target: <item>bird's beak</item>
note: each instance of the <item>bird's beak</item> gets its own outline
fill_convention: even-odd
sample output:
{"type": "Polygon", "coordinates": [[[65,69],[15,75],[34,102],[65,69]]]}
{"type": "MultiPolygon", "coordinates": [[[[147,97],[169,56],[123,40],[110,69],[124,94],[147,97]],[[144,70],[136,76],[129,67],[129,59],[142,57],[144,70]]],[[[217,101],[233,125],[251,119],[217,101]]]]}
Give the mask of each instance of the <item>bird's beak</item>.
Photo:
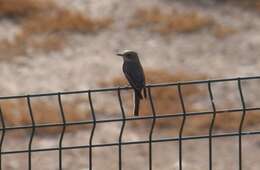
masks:
{"type": "Polygon", "coordinates": [[[118,56],[123,56],[121,57],[125,56],[121,53],[117,53],[118,56]]]}

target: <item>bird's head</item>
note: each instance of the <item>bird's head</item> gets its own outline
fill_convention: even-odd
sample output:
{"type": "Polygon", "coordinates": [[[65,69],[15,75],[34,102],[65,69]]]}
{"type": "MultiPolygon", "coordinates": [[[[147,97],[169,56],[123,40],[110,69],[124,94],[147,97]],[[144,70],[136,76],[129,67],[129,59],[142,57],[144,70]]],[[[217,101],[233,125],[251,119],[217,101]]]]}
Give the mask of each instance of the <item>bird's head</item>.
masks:
{"type": "Polygon", "coordinates": [[[124,61],[139,61],[138,56],[138,55],[135,51],[129,50],[124,50],[124,51],[117,53],[117,55],[123,57],[124,61]]]}

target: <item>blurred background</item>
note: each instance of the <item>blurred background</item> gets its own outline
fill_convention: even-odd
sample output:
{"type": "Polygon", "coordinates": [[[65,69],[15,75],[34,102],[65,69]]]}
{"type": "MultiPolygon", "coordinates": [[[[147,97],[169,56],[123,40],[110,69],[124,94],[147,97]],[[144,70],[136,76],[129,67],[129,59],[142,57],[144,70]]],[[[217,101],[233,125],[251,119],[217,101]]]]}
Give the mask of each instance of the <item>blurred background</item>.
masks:
{"type": "MultiPolygon", "coordinates": [[[[90,89],[108,87],[115,87],[127,85],[122,72],[122,59],[115,55],[118,50],[129,49],[137,51],[144,68],[148,83],[162,83],[189,80],[259,75],[260,65],[259,57],[260,53],[260,0],[254,0],[132,0],[12,0],[0,0],[0,96],[90,89]]],[[[218,169],[238,169],[238,151],[236,138],[214,140],[214,166],[218,169]]],[[[37,124],[62,122],[57,97],[40,97],[32,99],[32,108],[37,124]]],[[[67,122],[73,121],[92,120],[87,94],[61,96],[67,122]]],[[[7,126],[31,125],[31,121],[29,116],[26,99],[2,100],[0,104],[3,112],[7,126]]],[[[208,159],[207,140],[184,142],[184,169],[205,169],[208,165],[208,159]]],[[[182,112],[176,86],[162,89],[152,90],[157,114],[173,114],[182,112]]],[[[213,90],[217,109],[242,108],[236,82],[213,84],[213,90]]],[[[166,170],[171,169],[178,169],[178,143],[170,142],[162,144],[154,144],[154,169],[166,170]]],[[[206,85],[190,85],[182,89],[188,112],[212,110],[206,85]]],[[[93,94],[93,98],[97,119],[114,118],[122,116],[115,92],[93,94]]],[[[125,169],[146,169],[148,165],[148,145],[131,145],[123,148],[123,165],[125,169]]],[[[117,147],[95,148],[93,152],[94,169],[118,169],[117,147]]],[[[260,155],[260,137],[245,137],[245,145],[244,170],[258,170],[260,166],[258,159],[260,155]]],[[[57,147],[60,133],[63,128],[38,128],[33,143],[33,149],[57,147]]],[[[67,127],[64,139],[64,146],[87,145],[89,140],[91,124],[67,127]]],[[[7,132],[3,145],[3,151],[27,149],[31,129],[7,132]]],[[[88,149],[64,150],[64,169],[88,169],[88,149]]],[[[123,140],[130,141],[144,140],[148,138],[151,121],[139,121],[127,122],[123,140]]],[[[213,133],[237,132],[242,113],[232,113],[217,115],[213,133]]],[[[97,126],[94,143],[102,143],[117,142],[120,130],[121,122],[114,123],[104,123],[97,126]]],[[[182,118],[160,119],[156,124],[154,138],[171,137],[177,137],[182,118]]],[[[193,117],[188,119],[184,131],[184,135],[198,135],[207,134],[211,119],[211,115],[193,117]]],[[[33,169],[58,169],[58,155],[57,151],[33,153],[33,169]]],[[[259,80],[243,82],[244,91],[247,107],[259,107],[260,92],[258,88],[259,80]]],[[[3,169],[27,169],[27,154],[3,155],[3,169]]],[[[244,128],[248,130],[260,128],[260,113],[253,111],[246,116],[244,128]]],[[[132,116],[132,107],[131,94],[128,90],[122,93],[127,116],[132,116]]],[[[151,114],[149,103],[143,101],[141,108],[142,116],[151,114]]]]}

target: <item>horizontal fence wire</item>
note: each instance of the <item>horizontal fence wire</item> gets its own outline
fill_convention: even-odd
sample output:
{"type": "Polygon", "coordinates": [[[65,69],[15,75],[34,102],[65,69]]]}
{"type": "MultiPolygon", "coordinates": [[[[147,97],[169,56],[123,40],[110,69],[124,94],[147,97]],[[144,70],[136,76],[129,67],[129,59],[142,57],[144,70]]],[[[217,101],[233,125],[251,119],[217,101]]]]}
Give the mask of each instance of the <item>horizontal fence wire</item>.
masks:
{"type": "Polygon", "coordinates": [[[1,133],[0,146],[0,170],[3,170],[3,155],[8,155],[13,154],[24,153],[28,154],[28,168],[29,170],[33,169],[32,162],[33,153],[37,152],[56,151],[58,152],[58,166],[60,170],[63,169],[63,150],[70,150],[81,149],[85,148],[88,149],[88,169],[93,170],[93,149],[96,148],[118,146],[118,169],[120,170],[124,169],[123,156],[124,146],[129,145],[147,144],[148,150],[148,157],[147,164],[149,170],[153,169],[154,156],[153,145],[154,143],[173,142],[178,142],[178,153],[179,157],[178,166],[179,170],[183,170],[183,141],[192,140],[192,141],[204,139],[208,140],[208,169],[213,170],[213,139],[217,138],[232,137],[238,137],[238,164],[239,170],[243,170],[243,152],[242,137],[252,135],[260,135],[260,131],[254,130],[250,130],[244,131],[243,128],[247,112],[252,111],[259,111],[260,107],[247,107],[246,104],[242,82],[247,82],[253,80],[260,80],[260,76],[255,76],[253,77],[244,77],[225,79],[204,80],[192,81],[185,81],[174,83],[154,84],[150,84],[145,87],[148,89],[148,101],[151,115],[142,115],[135,117],[128,117],[124,107],[127,103],[124,102],[122,98],[122,91],[131,90],[131,87],[122,87],[97,89],[82,91],[61,92],[53,93],[38,94],[11,96],[0,97],[0,105],[3,100],[20,99],[24,99],[27,101],[28,113],[31,123],[27,125],[15,125],[11,126],[6,124],[4,113],[2,108],[0,106],[0,121],[1,125],[0,129],[1,133]],[[32,100],[36,97],[47,97],[50,96],[57,96],[59,112],[61,119],[61,123],[52,123],[38,124],[35,120],[35,114],[32,107],[32,100]],[[63,97],[70,94],[87,94],[88,98],[88,106],[90,110],[91,120],[83,120],[68,122],[66,119],[64,107],[63,97]],[[196,85],[198,84],[202,84],[207,86],[208,98],[211,107],[210,111],[204,111],[188,112],[183,91],[183,87],[189,85],[196,85]],[[240,101],[240,107],[227,109],[218,110],[215,103],[215,94],[212,85],[221,82],[235,82],[240,101]],[[93,100],[92,93],[105,93],[107,92],[115,92],[120,110],[120,118],[115,118],[97,119],[96,110],[93,100]],[[174,87],[177,89],[177,93],[180,103],[181,112],[177,113],[165,114],[159,113],[156,107],[155,101],[156,99],[153,95],[153,90],[157,88],[165,88],[167,87],[174,87]],[[50,127],[60,127],[61,129],[59,139],[59,143],[57,147],[41,148],[33,148],[32,145],[35,135],[36,128],[48,128],[50,127]],[[128,122],[137,120],[151,120],[151,125],[149,128],[149,136],[147,140],[123,141],[123,137],[125,134],[125,127],[127,122],[128,122]],[[93,141],[97,124],[106,123],[110,123],[111,122],[120,122],[121,124],[117,142],[114,142],[102,144],[95,144],[93,141]],[[74,126],[77,125],[91,125],[88,144],[73,146],[64,146],[63,143],[66,130],[69,126],[74,126]],[[28,145],[27,149],[13,150],[4,150],[3,145],[7,131],[12,131],[23,130],[25,129],[31,129],[28,145]],[[153,138],[156,122],[161,119],[169,119],[171,118],[181,118],[180,128],[176,137],[160,138],[153,138]],[[239,123],[239,126],[236,132],[222,132],[215,135],[213,131],[217,115],[231,113],[231,112],[241,116],[239,123]],[[187,125],[186,120],[189,117],[197,117],[201,115],[206,115],[210,116],[210,126],[206,135],[193,135],[185,136],[183,132],[187,125]]]}

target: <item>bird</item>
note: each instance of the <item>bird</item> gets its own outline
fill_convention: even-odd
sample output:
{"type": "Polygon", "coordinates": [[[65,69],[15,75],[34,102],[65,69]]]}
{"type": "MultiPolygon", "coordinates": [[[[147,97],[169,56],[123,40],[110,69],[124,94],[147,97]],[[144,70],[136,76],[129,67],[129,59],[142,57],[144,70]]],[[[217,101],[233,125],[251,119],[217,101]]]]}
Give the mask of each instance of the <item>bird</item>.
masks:
{"type": "Polygon", "coordinates": [[[134,111],[134,116],[138,116],[139,115],[139,111],[140,101],[141,100],[147,97],[145,85],[145,75],[143,69],[143,68],[139,59],[137,52],[130,50],[124,50],[124,51],[117,53],[117,55],[122,57],[123,59],[123,64],[122,69],[126,78],[133,89],[134,91],[133,99],[134,99],[134,106],[133,113],[134,111]],[[143,90],[143,94],[142,96],[142,92],[143,90]]]}

